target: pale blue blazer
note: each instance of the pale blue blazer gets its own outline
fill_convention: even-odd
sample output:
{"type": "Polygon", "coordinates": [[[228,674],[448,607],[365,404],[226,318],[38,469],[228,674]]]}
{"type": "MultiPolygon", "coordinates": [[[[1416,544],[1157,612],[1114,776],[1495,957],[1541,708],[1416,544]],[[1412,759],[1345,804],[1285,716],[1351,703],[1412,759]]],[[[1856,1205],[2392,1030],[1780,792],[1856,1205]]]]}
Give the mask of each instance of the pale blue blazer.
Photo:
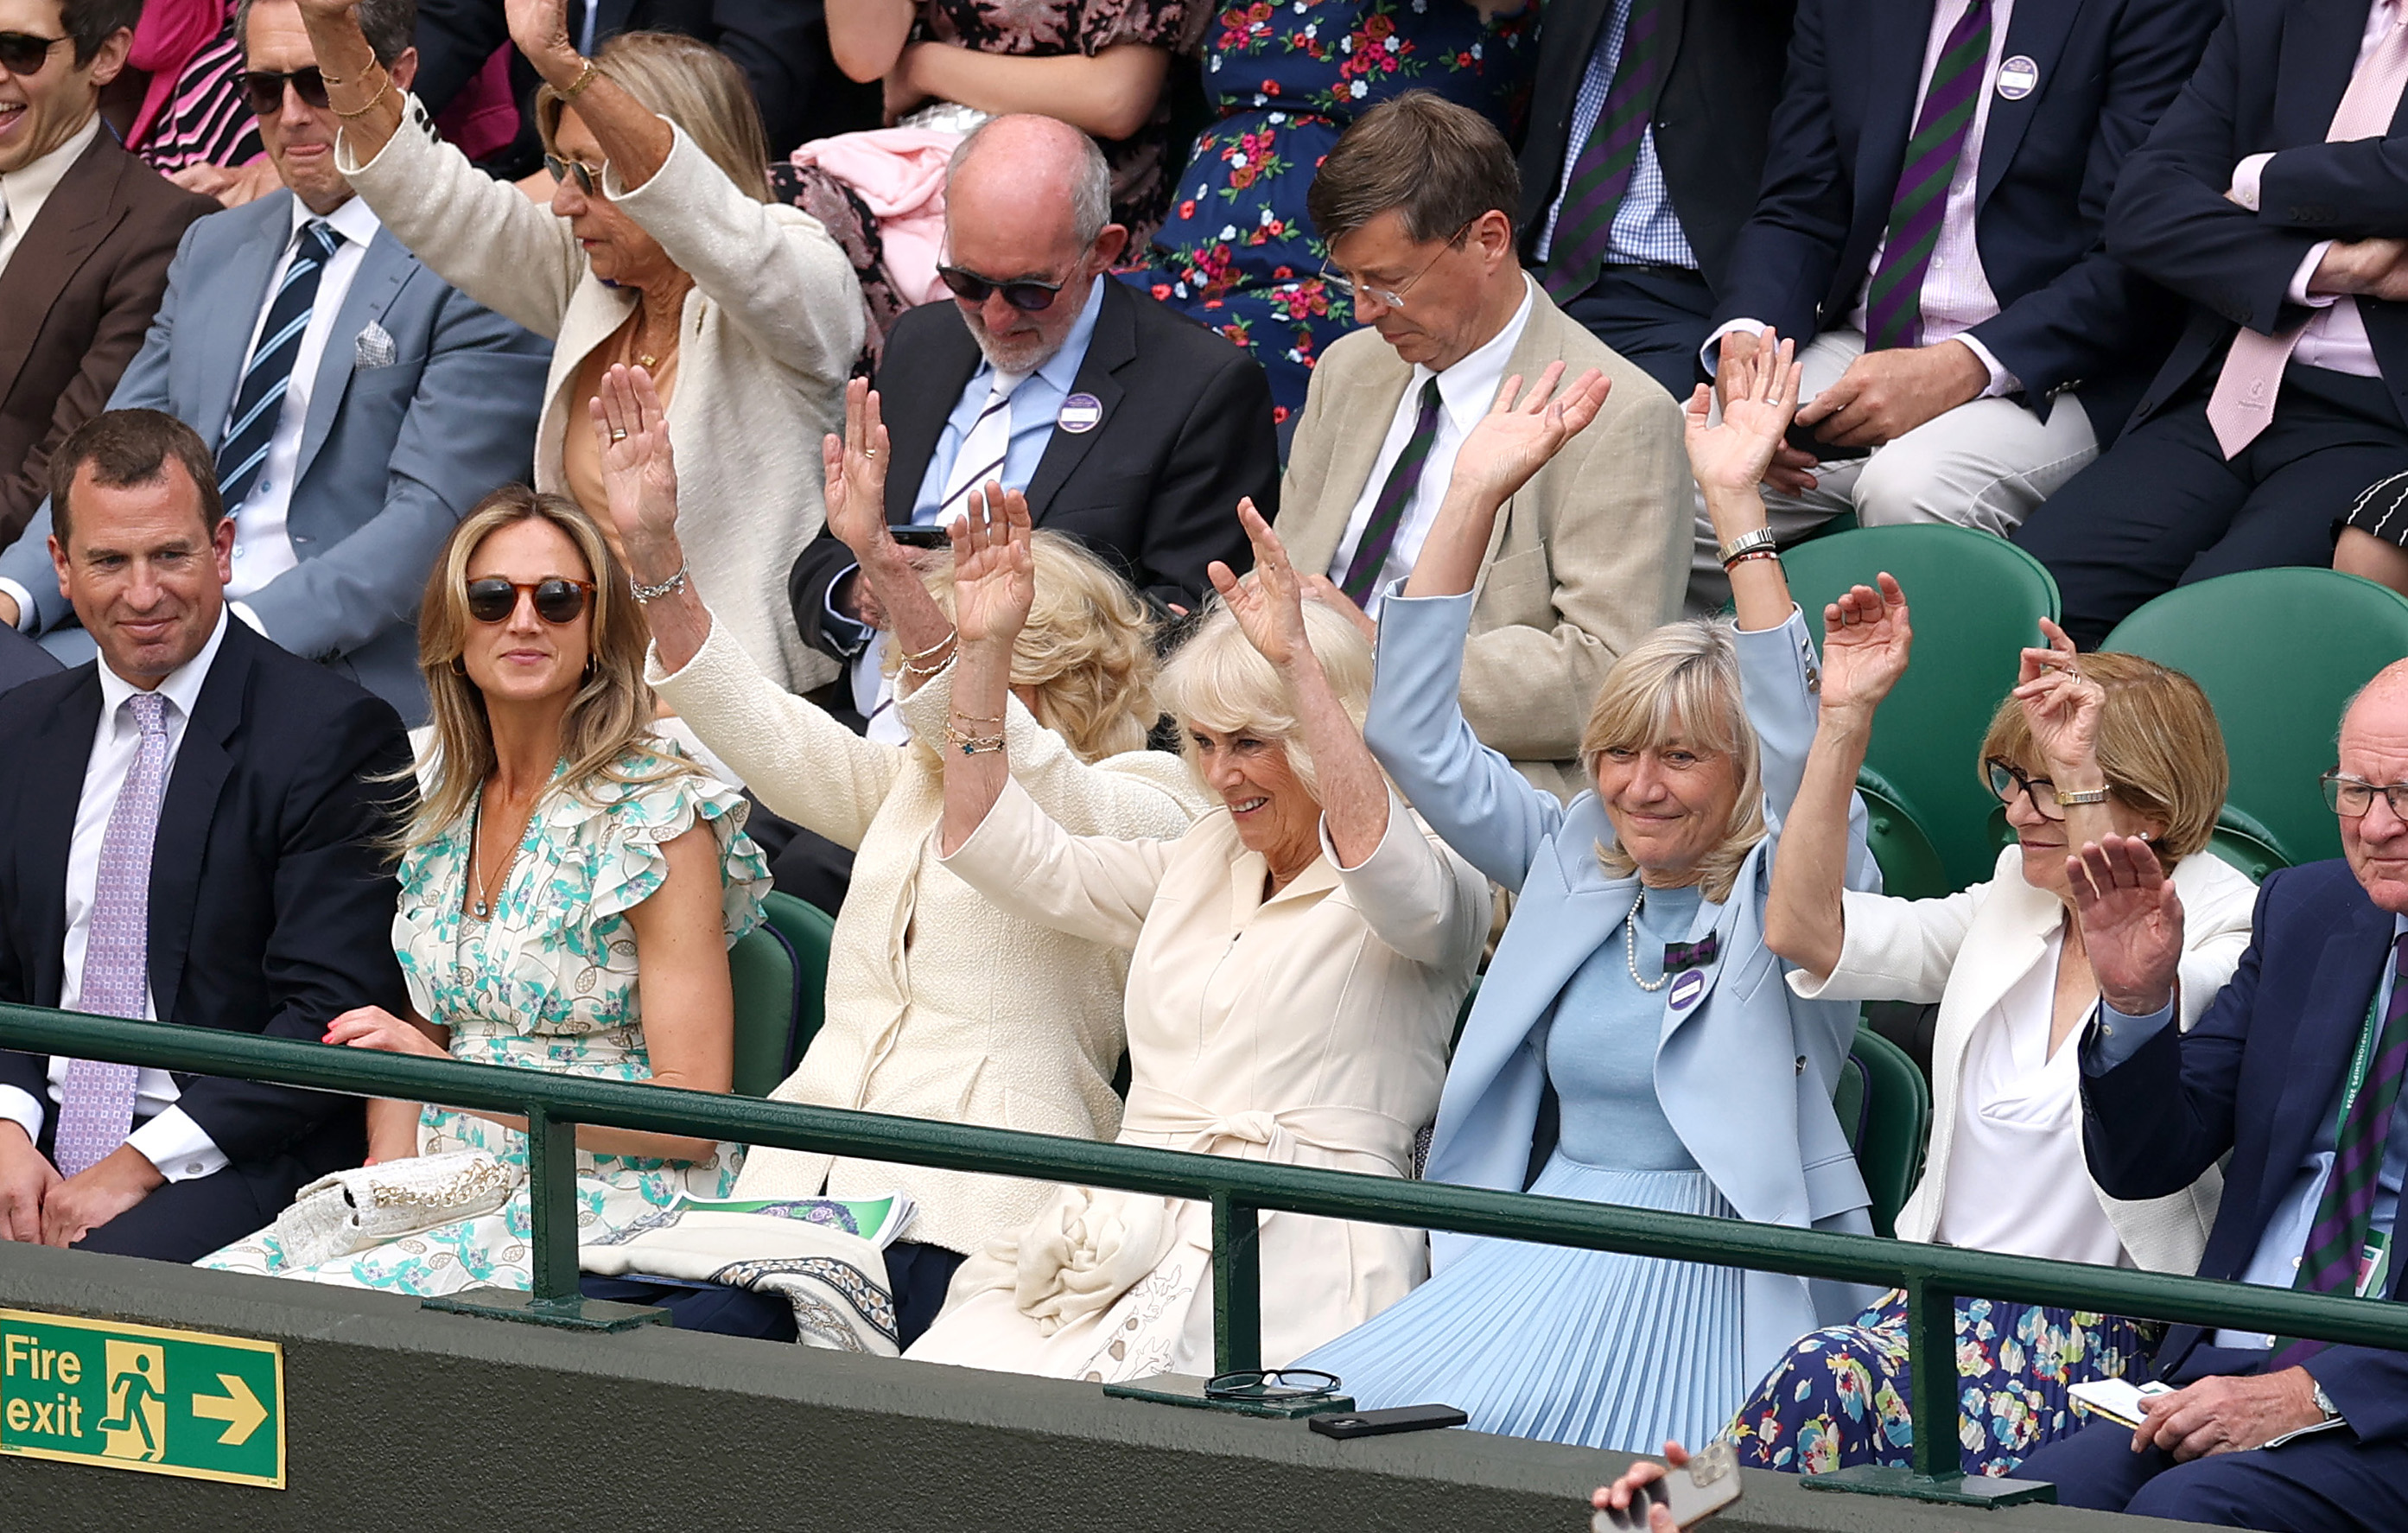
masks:
{"type": "MultiPolygon", "coordinates": [[[[1614,934],[1635,902],[1637,879],[1609,877],[1597,853],[1615,834],[1593,789],[1565,807],[1475,738],[1458,706],[1461,663],[1473,599],[1466,596],[1385,600],[1381,610],[1375,686],[1364,731],[1373,752],[1418,811],[1453,849],[1519,897],[1446,1076],[1426,1173],[1428,1180],[1520,1192],[1552,1146],[1537,1144],[1547,1034],[1560,992],[1583,962],[1614,934]]],[[[1769,836],[1748,853],[1728,903],[1701,903],[1688,938],[1719,938],[1701,996],[1669,986],[1654,1070],[1660,1105],[1684,1145],[1739,1215],[1750,1221],[1870,1234],[1870,1196],[1833,1110],[1832,1094],[1856,1034],[1857,1005],[1796,996],[1762,931],[1781,821],[1797,795],[1816,721],[1819,666],[1803,620],[1795,610],[1782,628],[1736,636],[1746,712],[1757,734],[1769,836]]],[[[1743,1357],[1757,1377],[1806,1331],[1852,1320],[1870,1296],[1863,1288],[1752,1271],[1745,1276],[1743,1357]]],[[[1848,887],[1877,891],[1880,878],[1866,843],[1866,811],[1860,798],[1851,806],[1848,887]]],[[[1470,1237],[1433,1233],[1433,1270],[1462,1253],[1470,1237]]]]}

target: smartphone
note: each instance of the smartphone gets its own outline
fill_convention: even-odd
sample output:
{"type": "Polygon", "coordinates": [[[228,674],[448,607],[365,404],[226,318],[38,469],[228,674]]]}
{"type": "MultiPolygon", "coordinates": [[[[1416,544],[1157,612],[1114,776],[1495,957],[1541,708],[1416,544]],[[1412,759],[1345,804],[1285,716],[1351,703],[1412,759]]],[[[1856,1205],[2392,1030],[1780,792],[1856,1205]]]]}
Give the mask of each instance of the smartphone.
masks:
{"type": "Polygon", "coordinates": [[[1441,1403],[1361,1411],[1340,1412],[1312,1416],[1308,1422],[1312,1431],[1330,1438],[1342,1440],[1464,1426],[1469,1416],[1461,1410],[1441,1403]]]}
{"type": "Polygon", "coordinates": [[[2174,1392],[2172,1386],[2157,1381],[2136,1386],[2125,1379],[2096,1380],[2071,1386],[2067,1395],[2085,1411],[2136,1429],[2143,1420],[2143,1402],[2152,1397],[2174,1392]]]}
{"type": "Polygon", "coordinates": [[[1593,1533],[1619,1533],[1624,1530],[1648,1529],[1651,1507],[1661,1504],[1669,1510],[1676,1526],[1685,1530],[1740,1499],[1742,1484],[1735,1451],[1727,1441],[1718,1441],[1692,1455],[1684,1468],[1669,1469],[1665,1476],[1642,1488],[1626,1511],[1598,1510],[1592,1520],[1593,1533]]]}
{"type": "Polygon", "coordinates": [[[1849,461],[1868,457],[1873,449],[1867,446],[1842,446],[1819,440],[1814,436],[1813,426],[1793,421],[1785,432],[1785,439],[1788,446],[1812,454],[1823,462],[1849,461]]]}
{"type": "Polygon", "coordinates": [[[949,531],[943,526],[926,526],[912,524],[890,525],[890,535],[896,543],[904,547],[927,550],[948,550],[951,546],[949,531]]]}

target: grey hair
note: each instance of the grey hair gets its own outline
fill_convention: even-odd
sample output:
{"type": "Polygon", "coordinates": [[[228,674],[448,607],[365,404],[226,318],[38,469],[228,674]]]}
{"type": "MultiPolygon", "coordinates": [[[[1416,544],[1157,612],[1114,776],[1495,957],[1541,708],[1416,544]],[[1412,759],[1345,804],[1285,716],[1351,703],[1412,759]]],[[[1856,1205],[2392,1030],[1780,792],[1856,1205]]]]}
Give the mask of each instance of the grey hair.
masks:
{"type": "MultiPolygon", "coordinates": [[[[1292,684],[1248,641],[1231,611],[1215,595],[1199,624],[1164,666],[1160,688],[1164,702],[1181,724],[1181,751],[1198,787],[1212,796],[1190,728],[1197,725],[1227,734],[1249,733],[1279,744],[1302,788],[1318,803],[1322,794],[1292,684]]],[[[1366,716],[1374,675],[1371,644],[1352,623],[1326,603],[1308,600],[1302,605],[1306,638],[1343,710],[1359,729],[1366,716]]]]}
{"type": "MultiPolygon", "coordinates": [[[[1074,174],[1071,198],[1075,238],[1082,251],[1091,247],[1110,220],[1111,190],[1110,165],[1093,136],[1080,132],[1080,163],[1074,174]]],[[[950,206],[954,181],[985,135],[998,123],[1038,114],[1009,114],[985,120],[962,138],[948,162],[944,192],[950,206]]]]}
{"type": "MultiPolygon", "coordinates": [[[[417,0],[360,0],[355,11],[360,28],[379,63],[389,67],[402,53],[413,46],[418,9],[417,0]]],[[[248,64],[248,25],[256,0],[239,0],[235,25],[248,64]]]]}

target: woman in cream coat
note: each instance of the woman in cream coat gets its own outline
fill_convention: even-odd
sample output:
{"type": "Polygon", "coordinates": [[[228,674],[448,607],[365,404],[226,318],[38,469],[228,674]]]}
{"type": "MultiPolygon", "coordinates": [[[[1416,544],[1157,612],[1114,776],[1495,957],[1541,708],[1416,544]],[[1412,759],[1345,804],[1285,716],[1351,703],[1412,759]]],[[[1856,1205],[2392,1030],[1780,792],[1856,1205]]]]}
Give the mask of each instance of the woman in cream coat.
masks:
{"type": "MultiPolygon", "coordinates": [[[[952,623],[887,532],[882,514],[886,438],[873,393],[858,380],[849,389],[846,440],[826,439],[824,466],[833,529],[850,541],[893,626],[894,650],[907,659],[898,708],[918,741],[899,748],[863,739],[762,672],[717,623],[693,582],[649,604],[655,648],[648,679],[771,809],[857,852],[853,878],[832,937],[824,1026],[795,1073],[772,1094],[782,1100],[1090,1139],[1110,1138],[1121,1115],[1111,1083],[1124,1049],[1120,1017],[1127,955],[1111,944],[1064,933],[1016,906],[991,901],[939,862],[936,843],[950,754],[939,754],[953,701],[952,623]]],[[[1051,816],[1086,835],[1178,837],[1201,810],[1202,796],[1176,758],[1143,748],[1154,717],[1151,632],[1142,602],[1098,561],[1068,539],[1039,538],[1036,617],[1010,653],[1012,702],[996,709],[1019,783],[1051,816]]],[[[741,1198],[875,1198],[901,1189],[920,1205],[908,1239],[886,1252],[903,1342],[933,1317],[959,1260],[1034,1217],[1050,1191],[1043,1184],[756,1147],[732,1196],[741,1198]]],[[[658,581],[680,566],[678,488],[662,412],[641,374],[614,368],[602,395],[611,508],[637,581],[658,581]]]]}
{"type": "Polygon", "coordinates": [[[616,36],[589,62],[569,46],[564,0],[507,0],[513,42],[544,78],[536,114],[557,188],[548,208],[477,170],[457,150],[424,132],[426,112],[377,65],[349,0],[302,0],[303,14],[342,126],[337,165],[377,216],[430,269],[482,304],[556,343],[536,443],[536,488],[567,494],[608,526],[599,452],[585,421],[608,366],[644,365],[671,407],[671,429],[689,473],[685,552],[732,638],[785,689],[804,692],[833,678],[834,663],[803,644],[790,615],[783,572],[824,523],[817,439],[838,425],[841,392],[863,337],[860,297],[847,256],[816,220],[769,200],[761,123],[740,70],[708,44],[662,33],[616,36]]]}
{"type": "MultiPolygon", "coordinates": [[[[1416,822],[1376,766],[1358,732],[1370,684],[1369,644],[1338,610],[1299,600],[1299,581],[1267,523],[1241,503],[1258,567],[1245,587],[1216,561],[1210,571],[1223,601],[1170,663],[1165,684],[1195,771],[1225,805],[1178,839],[1074,835],[1005,773],[1021,742],[994,735],[986,717],[1004,712],[999,663],[1029,592],[1025,509],[956,524],[956,605],[964,636],[950,735],[962,749],[946,772],[945,865],[990,896],[1074,937],[1131,950],[1126,1017],[1132,1081],[1120,1142],[1398,1177],[1409,1175],[1412,1138],[1435,1109],[1451,1021],[1469,987],[1489,922],[1486,883],[1416,822]]],[[[945,1314],[906,1357],[1094,1381],[1212,1371],[1211,1215],[1206,1203],[1075,1186],[961,1269],[945,1314]]],[[[1270,1213],[1261,1220],[1263,1360],[1274,1368],[1400,1298],[1424,1275],[1426,1248],[1419,1231],[1270,1213]]]]}
{"type": "MultiPolygon", "coordinates": [[[[1982,765],[2017,836],[1989,881],[1945,898],[1909,901],[1841,888],[1842,816],[1880,702],[1906,667],[1910,614],[1896,583],[1883,576],[1883,592],[1851,594],[1831,609],[1817,736],[1777,864],[1767,930],[1798,995],[1826,999],[1936,1002],[1934,1129],[1924,1178],[1897,1220],[1900,1238],[2021,1254],[2188,1274],[2195,1270],[2221,1194],[2215,1171],[2178,1195],[2141,1203],[2111,1200],[2090,1181],[2082,1146],[2078,1034],[2097,997],[2068,880],[2068,853],[2111,831],[2147,838],[2172,870],[2185,910],[2181,1024],[2188,1027],[2230,976],[2247,942],[2256,891],[2245,877],[2205,851],[2228,782],[2224,745],[2209,703],[2190,679],[2133,655],[2076,655],[2059,628],[2044,623],[2049,648],[2026,650],[2018,689],[2000,708],[1984,742],[1982,765]]],[[[1813,1473],[1860,1463],[1906,1464],[1911,1450],[1904,1297],[1895,1291],[1855,1323],[1801,1340],[1741,1411],[1732,1431],[1745,1462],[1813,1473]]],[[[2142,1361],[2150,1338],[2132,1321],[1971,1298],[1957,1302],[1964,1472],[2007,1474],[2032,1450],[2078,1425],[2065,1393],[2071,1384],[2121,1374],[2142,1361]]]]}

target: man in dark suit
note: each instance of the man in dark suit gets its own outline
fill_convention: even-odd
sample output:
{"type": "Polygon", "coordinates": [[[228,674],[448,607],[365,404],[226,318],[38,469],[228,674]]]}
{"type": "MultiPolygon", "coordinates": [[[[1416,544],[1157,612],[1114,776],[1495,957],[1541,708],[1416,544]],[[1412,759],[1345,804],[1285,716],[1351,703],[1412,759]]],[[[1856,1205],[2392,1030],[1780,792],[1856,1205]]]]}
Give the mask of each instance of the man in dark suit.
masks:
{"type": "MultiPolygon", "coordinates": [[[[315,1041],[334,1018],[355,1007],[407,1005],[389,935],[398,892],[382,846],[407,796],[408,743],[392,707],[232,621],[222,594],[233,551],[207,450],[188,425],[157,411],[100,414],[68,437],[52,463],[55,571],[99,646],[98,661],[0,695],[0,738],[10,741],[13,767],[0,778],[0,999],[315,1041]]],[[[263,1084],[9,1053],[0,1055],[0,1238],[189,1262],[266,1224],[308,1181],[364,1158],[365,1119],[358,1100],[263,1084]]]]}
{"type": "MultiPolygon", "coordinates": [[[[2250,944],[2231,980],[2187,1034],[2172,1024],[2181,943],[2181,905],[2145,842],[2114,838],[2084,848],[2076,897],[2102,1003],[2081,1039],[2086,1156],[2101,1191],[2119,1199],[2148,1199],[2177,1192],[2223,1159],[2225,1188],[2199,1275],[2309,1292],[2401,1300],[2401,1262],[2368,1258],[2393,1239],[2408,1157],[2408,662],[2382,672],[2348,709],[2326,791],[2339,817],[2344,859],[2272,873],[2261,890],[2250,944]]],[[[2175,1520],[2309,1533],[2408,1527],[2408,1354],[2178,1325],[2157,1349],[2156,1370],[2180,1392],[2150,1402],[2139,1431],[2103,1423],[2027,1458],[2018,1475],[2056,1482],[2064,1503],[2175,1520]]]]}
{"type": "MultiPolygon", "coordinates": [[[[2171,332],[2170,318],[2101,244],[2102,212],[2132,153],[2188,76],[2214,22],[2215,0],[1802,0],[1757,211],[1742,234],[1715,322],[1718,346],[1751,350],[1765,324],[1799,340],[1807,399],[1797,421],[1836,451],[1817,468],[1815,452],[1784,447],[1768,479],[1776,532],[1786,536],[1851,510],[1866,525],[1940,521],[2005,535],[2111,440],[2171,332]]],[[[1718,577],[1719,561],[1700,523],[1698,573],[1718,577]]]]}
{"type": "Polygon", "coordinates": [[[1737,234],[1752,211],[1764,166],[1770,116],[1780,87],[1796,0],[1553,0],[1541,9],[1532,111],[1521,156],[1523,253],[1555,302],[1618,354],[1647,371],[1679,401],[1702,379],[1698,357],[1726,282],[1737,234]]]}
{"type": "Polygon", "coordinates": [[[0,628],[0,692],[4,692],[26,681],[55,674],[64,667],[37,643],[9,629],[0,628]]]}
{"type": "Polygon", "coordinates": [[[2332,560],[2331,527],[2361,492],[2408,462],[2408,271],[2400,236],[2408,236],[2408,174],[2400,82],[2408,62],[2396,0],[2234,0],[2198,72],[2123,176],[2108,212],[2108,240],[2121,260],[2190,301],[2187,323],[2114,451],[2049,501],[2017,537],[2058,580],[2067,630],[2087,648],[2140,604],[2175,585],[2244,569],[2332,560]]]}
{"type": "Polygon", "coordinates": [[[35,18],[35,26],[0,25],[9,36],[0,55],[0,549],[19,537],[43,496],[47,461],[66,435],[100,409],[137,349],[164,292],[168,265],[186,224],[218,208],[214,200],[178,189],[123,150],[97,112],[100,93],[123,68],[141,0],[22,0],[8,14],[35,18]]]}

